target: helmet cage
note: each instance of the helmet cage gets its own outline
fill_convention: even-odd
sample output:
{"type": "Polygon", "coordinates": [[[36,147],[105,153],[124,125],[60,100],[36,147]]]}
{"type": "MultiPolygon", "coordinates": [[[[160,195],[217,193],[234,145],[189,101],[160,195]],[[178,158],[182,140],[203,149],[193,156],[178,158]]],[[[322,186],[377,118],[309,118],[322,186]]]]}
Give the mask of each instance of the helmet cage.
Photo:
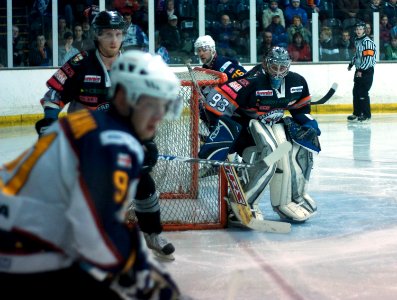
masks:
{"type": "Polygon", "coordinates": [[[288,53],[288,51],[283,48],[279,47],[275,47],[270,50],[265,59],[265,66],[266,66],[265,70],[272,78],[277,79],[282,79],[288,74],[291,63],[291,59],[288,53]]]}

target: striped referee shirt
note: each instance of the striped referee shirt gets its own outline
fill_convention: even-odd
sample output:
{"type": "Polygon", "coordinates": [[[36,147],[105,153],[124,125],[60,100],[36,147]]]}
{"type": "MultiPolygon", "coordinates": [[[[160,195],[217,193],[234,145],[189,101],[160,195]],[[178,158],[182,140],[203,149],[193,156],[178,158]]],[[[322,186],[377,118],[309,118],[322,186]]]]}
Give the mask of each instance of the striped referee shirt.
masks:
{"type": "Polygon", "coordinates": [[[375,66],[376,62],[377,49],[375,43],[367,36],[362,37],[355,39],[355,54],[352,59],[352,65],[353,63],[358,71],[366,70],[370,68],[375,66]]]}

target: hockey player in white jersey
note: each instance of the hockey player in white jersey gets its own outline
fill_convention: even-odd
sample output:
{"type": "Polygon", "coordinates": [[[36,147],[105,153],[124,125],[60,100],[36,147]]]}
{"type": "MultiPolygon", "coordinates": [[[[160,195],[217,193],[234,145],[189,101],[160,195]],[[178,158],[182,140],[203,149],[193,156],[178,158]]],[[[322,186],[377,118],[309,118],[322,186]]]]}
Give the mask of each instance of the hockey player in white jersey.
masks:
{"type": "Polygon", "coordinates": [[[73,299],[81,297],[91,299],[176,299],[179,294],[177,286],[165,269],[150,257],[141,232],[138,227],[127,223],[126,216],[130,200],[134,197],[144,157],[142,142],[153,137],[162,119],[167,116],[179,116],[181,103],[178,97],[180,84],[176,76],[160,57],[139,51],[127,51],[113,63],[111,73],[112,87],[109,92],[111,104],[109,112],[83,110],[69,114],[53,123],[33,146],[13,161],[0,167],[0,276],[2,299],[30,299],[73,299]]]}
{"type": "Polygon", "coordinates": [[[262,65],[255,74],[222,84],[216,87],[207,94],[205,107],[210,118],[211,130],[205,144],[201,147],[199,157],[225,161],[227,156],[233,153],[236,160],[248,163],[257,163],[276,149],[278,145],[286,141],[291,141],[293,145],[291,151],[276,163],[264,168],[262,163],[256,167],[238,170],[239,177],[248,202],[255,217],[259,219],[263,217],[258,205],[264,194],[265,189],[269,186],[272,207],[283,220],[299,223],[308,220],[317,210],[316,202],[308,195],[307,191],[310,174],[313,164],[313,152],[319,153],[320,149],[318,137],[321,133],[317,122],[310,114],[310,104],[311,98],[306,80],[301,75],[289,71],[291,60],[286,49],[279,47],[273,47],[265,57],[262,65]],[[284,116],[284,111],[289,111],[291,116],[284,116]],[[238,116],[234,114],[237,108],[239,112],[238,116]]]}

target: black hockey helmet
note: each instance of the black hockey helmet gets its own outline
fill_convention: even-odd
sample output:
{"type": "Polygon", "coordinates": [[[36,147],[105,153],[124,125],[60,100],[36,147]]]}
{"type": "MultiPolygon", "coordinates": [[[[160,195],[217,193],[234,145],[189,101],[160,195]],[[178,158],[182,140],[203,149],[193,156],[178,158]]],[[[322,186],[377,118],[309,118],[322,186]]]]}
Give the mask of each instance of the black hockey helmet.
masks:
{"type": "Polygon", "coordinates": [[[102,30],[105,29],[117,29],[122,30],[124,34],[125,33],[127,24],[122,15],[117,11],[100,11],[94,18],[92,22],[93,32],[94,30],[95,36],[96,36],[100,35],[102,30]]]}
{"type": "Polygon", "coordinates": [[[363,27],[365,30],[366,24],[364,21],[358,20],[355,24],[354,28],[355,26],[355,28],[359,27],[363,27]]]}

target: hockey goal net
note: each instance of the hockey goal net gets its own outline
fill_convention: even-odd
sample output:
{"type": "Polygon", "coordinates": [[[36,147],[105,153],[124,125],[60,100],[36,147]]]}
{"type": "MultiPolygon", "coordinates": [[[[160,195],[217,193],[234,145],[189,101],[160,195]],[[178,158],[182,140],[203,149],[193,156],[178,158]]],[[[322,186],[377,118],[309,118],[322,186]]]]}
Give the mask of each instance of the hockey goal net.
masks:
{"type": "MultiPolygon", "coordinates": [[[[204,167],[198,163],[188,163],[184,162],[159,160],[154,169],[152,174],[156,184],[156,188],[160,195],[161,217],[164,230],[214,229],[226,227],[226,205],[223,199],[227,191],[227,183],[221,172],[214,172],[215,176],[199,177],[199,170],[204,167]]],[[[200,99],[197,87],[201,89],[217,85],[226,81],[228,77],[223,73],[197,67],[192,70],[192,74],[187,71],[176,73],[181,82],[180,96],[183,100],[183,111],[180,119],[172,121],[163,121],[156,136],[156,142],[160,154],[185,157],[197,157],[200,145],[199,132],[202,125],[199,116],[200,99]],[[192,80],[192,75],[197,84],[192,80]]]]}

